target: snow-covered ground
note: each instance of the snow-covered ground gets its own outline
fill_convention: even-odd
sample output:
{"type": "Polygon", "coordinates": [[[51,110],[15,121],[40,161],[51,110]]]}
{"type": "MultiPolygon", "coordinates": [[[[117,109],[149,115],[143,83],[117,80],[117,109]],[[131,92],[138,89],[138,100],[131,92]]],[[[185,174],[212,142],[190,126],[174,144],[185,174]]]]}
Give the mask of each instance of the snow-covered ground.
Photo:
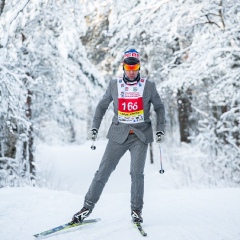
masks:
{"type": "MultiPolygon", "coordinates": [[[[105,141],[98,141],[96,151],[90,150],[90,142],[80,146],[38,146],[37,151],[38,166],[49,181],[48,188],[33,188],[29,187],[19,188],[6,188],[0,189],[0,240],[26,240],[35,239],[32,235],[70,221],[72,215],[82,207],[84,196],[92,179],[93,175],[97,168],[106,143],[105,141]]],[[[147,159],[145,175],[145,201],[143,213],[144,221],[143,226],[148,235],[147,239],[156,240],[240,240],[240,188],[222,188],[204,187],[200,184],[196,185],[182,184],[184,177],[180,176],[178,171],[171,169],[171,165],[163,146],[163,156],[165,173],[161,176],[158,172],[160,166],[158,161],[151,165],[147,159]]],[[[129,154],[125,154],[120,163],[108,182],[100,200],[89,218],[95,218],[100,217],[102,220],[94,225],[76,228],[74,231],[66,232],[48,237],[47,239],[56,240],[96,240],[100,239],[107,240],[116,240],[120,239],[135,240],[144,238],[131,226],[130,209],[130,186],[129,163],[129,154]]],[[[155,156],[158,153],[155,147],[155,156]]],[[[190,178],[194,181],[194,175],[190,178]]],[[[188,178],[185,183],[189,182],[188,178]]]]}

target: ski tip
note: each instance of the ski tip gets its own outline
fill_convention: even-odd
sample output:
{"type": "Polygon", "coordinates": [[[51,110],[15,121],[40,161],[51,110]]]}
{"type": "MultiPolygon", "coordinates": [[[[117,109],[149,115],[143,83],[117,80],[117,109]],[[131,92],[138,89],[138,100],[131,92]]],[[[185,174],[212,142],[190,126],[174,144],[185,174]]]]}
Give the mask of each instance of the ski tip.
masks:
{"type": "Polygon", "coordinates": [[[143,229],[141,223],[137,223],[132,221],[132,222],[134,226],[144,238],[145,236],[146,238],[147,234],[143,229]]]}
{"type": "Polygon", "coordinates": [[[43,235],[39,234],[34,234],[33,236],[37,239],[43,239],[45,237],[43,235]]]}

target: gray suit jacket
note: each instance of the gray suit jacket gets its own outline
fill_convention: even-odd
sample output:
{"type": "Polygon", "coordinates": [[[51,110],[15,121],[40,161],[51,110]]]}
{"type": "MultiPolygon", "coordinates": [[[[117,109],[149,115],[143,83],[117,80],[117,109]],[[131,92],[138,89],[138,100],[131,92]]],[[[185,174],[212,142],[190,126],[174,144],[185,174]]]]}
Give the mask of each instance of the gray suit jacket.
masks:
{"type": "Polygon", "coordinates": [[[110,127],[107,136],[108,139],[120,144],[124,142],[127,138],[129,134],[131,128],[137,136],[142,142],[147,143],[153,142],[153,134],[150,117],[150,107],[152,102],[154,109],[156,113],[157,125],[155,130],[164,132],[165,120],[165,113],[164,106],[158,93],[156,89],[155,83],[148,80],[146,81],[144,90],[143,94],[144,112],[144,122],[130,124],[122,123],[118,121],[118,94],[117,79],[110,81],[109,85],[105,93],[96,108],[93,120],[92,127],[98,130],[100,126],[103,117],[111,102],[113,101],[114,113],[111,126],[110,127]]]}

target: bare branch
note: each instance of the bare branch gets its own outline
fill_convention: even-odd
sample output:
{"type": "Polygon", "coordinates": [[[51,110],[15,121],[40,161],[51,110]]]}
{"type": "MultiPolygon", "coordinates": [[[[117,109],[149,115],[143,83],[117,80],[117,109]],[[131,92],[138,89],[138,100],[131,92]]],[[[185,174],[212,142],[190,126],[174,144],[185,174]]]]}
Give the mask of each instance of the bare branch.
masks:
{"type": "Polygon", "coordinates": [[[218,27],[221,28],[218,24],[214,22],[209,19],[209,14],[205,15],[208,21],[208,22],[205,23],[214,24],[218,27]]]}
{"type": "Polygon", "coordinates": [[[12,15],[13,15],[11,20],[10,21],[10,26],[15,19],[16,19],[20,12],[24,11],[23,10],[30,1],[31,0],[26,0],[24,1],[20,4],[19,3],[20,6],[14,11],[12,15]]]}
{"type": "MultiPolygon", "coordinates": [[[[223,27],[224,31],[225,29],[225,24],[222,10],[223,9],[219,9],[219,13],[223,27]]],[[[223,7],[222,4],[222,0],[220,2],[220,6],[223,7]]]]}

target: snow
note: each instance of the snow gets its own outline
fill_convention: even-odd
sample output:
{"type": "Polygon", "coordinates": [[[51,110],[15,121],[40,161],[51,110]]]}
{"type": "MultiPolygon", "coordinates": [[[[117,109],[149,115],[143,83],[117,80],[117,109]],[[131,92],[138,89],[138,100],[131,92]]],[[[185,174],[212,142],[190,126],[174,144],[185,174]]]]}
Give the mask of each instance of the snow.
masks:
{"type": "MultiPolygon", "coordinates": [[[[97,141],[95,152],[90,149],[91,141],[81,145],[62,146],[38,145],[37,150],[37,162],[39,170],[48,178],[49,184],[45,187],[0,188],[0,224],[1,228],[0,235],[0,240],[26,240],[35,239],[32,235],[49,229],[70,221],[72,215],[78,211],[82,206],[85,194],[97,168],[107,141],[97,141]]],[[[156,240],[162,239],[167,240],[235,240],[240,239],[240,207],[239,203],[240,195],[240,189],[227,187],[221,188],[201,186],[193,187],[178,183],[181,174],[172,168],[166,153],[166,145],[162,145],[163,155],[163,164],[165,171],[161,176],[158,172],[159,166],[156,144],[154,146],[155,152],[155,164],[150,164],[148,158],[146,163],[145,178],[145,202],[143,212],[144,221],[143,226],[148,235],[147,239],[156,240]]],[[[102,195],[93,212],[89,218],[101,218],[101,221],[95,224],[56,234],[46,238],[53,240],[82,240],[116,240],[120,239],[135,240],[144,238],[131,226],[130,209],[130,187],[129,164],[129,156],[127,152],[123,157],[115,171],[110,178],[102,195]]]]}

